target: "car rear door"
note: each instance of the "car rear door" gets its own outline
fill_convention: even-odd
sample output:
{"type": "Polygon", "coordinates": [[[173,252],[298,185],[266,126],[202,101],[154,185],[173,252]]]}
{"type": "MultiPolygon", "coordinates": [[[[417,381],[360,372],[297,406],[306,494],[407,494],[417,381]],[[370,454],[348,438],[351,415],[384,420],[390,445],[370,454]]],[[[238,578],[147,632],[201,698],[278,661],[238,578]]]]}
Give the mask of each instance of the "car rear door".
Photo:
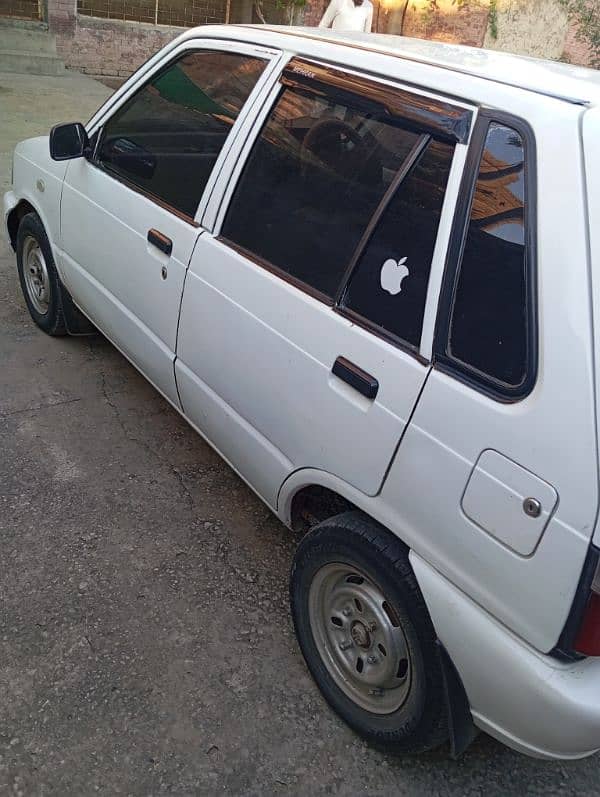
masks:
{"type": "Polygon", "coordinates": [[[201,229],[195,219],[198,207],[209,195],[224,156],[246,112],[260,94],[276,54],[254,46],[217,41],[187,41],[165,56],[149,76],[133,87],[93,132],[94,154],[70,163],[66,174],[61,207],[61,273],[74,298],[94,322],[176,406],[180,406],[173,371],[179,310],[187,265],[201,229]]]}
{"type": "Polygon", "coordinates": [[[204,220],[208,233],[201,236],[193,254],[182,303],[176,365],[177,383],[185,413],[270,504],[275,506],[280,485],[293,470],[311,466],[333,473],[367,494],[376,495],[429,372],[430,362],[420,354],[423,326],[432,323],[450,217],[453,209],[472,115],[469,109],[435,98],[295,58],[288,65],[243,147],[231,157],[232,174],[224,173],[214,219],[209,208],[204,220]]]}

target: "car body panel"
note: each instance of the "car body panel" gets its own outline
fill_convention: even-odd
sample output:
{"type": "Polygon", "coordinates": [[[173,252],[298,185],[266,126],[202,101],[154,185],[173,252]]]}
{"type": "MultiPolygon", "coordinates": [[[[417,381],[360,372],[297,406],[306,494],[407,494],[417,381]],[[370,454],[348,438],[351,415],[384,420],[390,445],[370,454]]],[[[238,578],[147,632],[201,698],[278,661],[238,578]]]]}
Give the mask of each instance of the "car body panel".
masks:
{"type": "Polygon", "coordinates": [[[24,201],[29,203],[36,211],[44,224],[48,237],[52,244],[60,245],[60,202],[64,177],[67,167],[67,162],[57,162],[50,159],[48,136],[40,136],[22,141],[15,148],[13,163],[13,179],[15,204],[24,201]]]}
{"type": "MultiPolygon", "coordinates": [[[[600,318],[600,187],[597,179],[600,172],[600,107],[595,107],[586,111],[582,118],[583,162],[584,171],[587,177],[587,205],[589,216],[589,224],[588,228],[591,266],[589,282],[594,321],[594,344],[596,397],[600,396],[600,334],[599,330],[600,318]]],[[[593,540],[596,546],[600,548],[600,522],[597,516],[593,540]]],[[[600,435],[597,428],[596,433],[600,445],[600,435]]]]}

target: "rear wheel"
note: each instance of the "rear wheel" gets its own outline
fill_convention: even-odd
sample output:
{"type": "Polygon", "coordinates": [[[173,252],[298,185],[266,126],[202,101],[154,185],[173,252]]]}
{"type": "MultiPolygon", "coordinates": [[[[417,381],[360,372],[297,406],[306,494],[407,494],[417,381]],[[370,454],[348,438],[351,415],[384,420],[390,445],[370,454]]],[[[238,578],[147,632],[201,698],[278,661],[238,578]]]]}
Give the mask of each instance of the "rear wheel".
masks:
{"type": "Polygon", "coordinates": [[[421,752],[436,747],[448,738],[442,669],[434,630],[403,545],[386,530],[359,512],[349,512],[319,524],[300,543],[292,569],[291,586],[292,613],[299,642],[310,671],[326,699],[348,724],[371,742],[405,753],[421,752]]]}
{"type": "Polygon", "coordinates": [[[35,212],[23,216],[18,229],[16,245],[18,273],[24,297],[31,316],[37,326],[50,335],[59,336],[67,334],[63,311],[60,284],[49,241],[41,221],[35,212]]]}

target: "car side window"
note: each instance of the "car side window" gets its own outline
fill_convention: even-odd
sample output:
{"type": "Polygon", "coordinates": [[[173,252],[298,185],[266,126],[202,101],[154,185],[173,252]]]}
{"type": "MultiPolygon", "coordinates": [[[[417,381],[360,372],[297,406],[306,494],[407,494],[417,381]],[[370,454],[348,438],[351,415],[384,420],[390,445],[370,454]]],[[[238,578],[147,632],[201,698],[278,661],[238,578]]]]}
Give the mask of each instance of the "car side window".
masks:
{"type": "Polygon", "coordinates": [[[341,96],[324,88],[317,94],[295,87],[285,87],[250,154],[229,206],[220,236],[323,297],[333,300],[355,251],[373,215],[405,161],[421,138],[420,134],[389,115],[366,108],[360,97],[345,93],[341,96]]]}
{"type": "Polygon", "coordinates": [[[454,147],[446,143],[428,139],[416,160],[391,199],[360,256],[351,276],[342,305],[415,350],[419,347],[431,265],[445,193],[454,151],[454,147]]]}
{"type": "Polygon", "coordinates": [[[531,292],[528,282],[527,220],[528,202],[526,173],[527,169],[525,143],[522,134],[506,124],[491,122],[488,126],[470,213],[470,217],[451,310],[447,351],[449,358],[478,375],[510,390],[518,390],[526,381],[530,356],[531,320],[530,306],[531,292]]]}
{"type": "Polygon", "coordinates": [[[188,53],[156,75],[120,108],[104,126],[96,155],[96,161],[107,170],[189,217],[193,218],[215,162],[236,119],[267,63],[264,59],[226,52],[206,50],[188,53]]]}

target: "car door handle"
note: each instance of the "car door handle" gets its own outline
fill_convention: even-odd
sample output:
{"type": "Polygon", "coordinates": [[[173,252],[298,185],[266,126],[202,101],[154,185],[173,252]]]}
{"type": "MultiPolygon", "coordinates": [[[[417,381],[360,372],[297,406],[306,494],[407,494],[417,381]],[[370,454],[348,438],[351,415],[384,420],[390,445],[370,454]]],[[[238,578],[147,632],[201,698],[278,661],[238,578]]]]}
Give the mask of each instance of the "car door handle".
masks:
{"type": "Polygon", "coordinates": [[[147,241],[154,246],[167,255],[170,256],[172,252],[173,246],[172,240],[157,230],[155,229],[149,229],[147,236],[147,241]]]}
{"type": "Polygon", "coordinates": [[[341,356],[336,359],[332,369],[332,373],[367,398],[374,399],[378,393],[379,385],[378,380],[347,359],[341,356]]]}

